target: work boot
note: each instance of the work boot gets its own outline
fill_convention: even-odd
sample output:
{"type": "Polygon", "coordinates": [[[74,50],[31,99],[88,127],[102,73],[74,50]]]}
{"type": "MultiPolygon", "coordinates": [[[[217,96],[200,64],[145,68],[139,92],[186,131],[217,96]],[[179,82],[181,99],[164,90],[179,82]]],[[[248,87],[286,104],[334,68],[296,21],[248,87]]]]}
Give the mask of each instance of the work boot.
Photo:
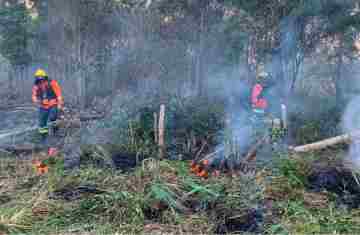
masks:
{"type": "Polygon", "coordinates": [[[38,128],[38,130],[39,134],[44,135],[48,135],[49,131],[49,128],[47,127],[42,127],[38,128]]]}
{"type": "Polygon", "coordinates": [[[41,127],[39,128],[38,129],[38,133],[40,137],[40,143],[44,145],[48,144],[47,143],[48,133],[48,128],[46,127],[41,127]]]}

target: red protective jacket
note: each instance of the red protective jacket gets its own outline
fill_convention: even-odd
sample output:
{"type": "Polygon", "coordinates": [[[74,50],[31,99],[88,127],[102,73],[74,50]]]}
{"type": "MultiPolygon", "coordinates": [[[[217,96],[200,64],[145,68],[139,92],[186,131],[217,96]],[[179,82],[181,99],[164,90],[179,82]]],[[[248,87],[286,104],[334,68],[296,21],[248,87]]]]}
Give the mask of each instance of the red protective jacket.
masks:
{"type": "Polygon", "coordinates": [[[257,84],[253,87],[251,95],[251,99],[252,107],[258,109],[265,109],[268,107],[268,103],[266,99],[265,98],[261,98],[261,95],[263,91],[263,89],[262,85],[258,84],[257,84]]]}
{"type": "Polygon", "coordinates": [[[50,81],[43,79],[45,80],[35,83],[32,89],[32,101],[35,103],[40,103],[43,108],[48,109],[55,106],[59,105],[63,106],[63,101],[61,88],[57,81],[55,80],[48,80],[50,81]]]}

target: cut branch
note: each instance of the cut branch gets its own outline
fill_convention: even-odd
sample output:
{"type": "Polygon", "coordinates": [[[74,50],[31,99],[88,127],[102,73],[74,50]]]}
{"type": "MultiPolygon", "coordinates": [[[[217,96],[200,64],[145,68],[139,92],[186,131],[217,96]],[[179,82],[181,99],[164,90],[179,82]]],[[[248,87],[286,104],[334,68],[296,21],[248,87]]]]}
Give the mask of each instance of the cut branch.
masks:
{"type": "Polygon", "coordinates": [[[263,144],[267,139],[268,138],[266,134],[265,136],[264,136],[253,145],[249,150],[247,154],[244,159],[245,159],[245,162],[250,162],[254,160],[255,160],[256,156],[256,154],[259,148],[262,148],[260,147],[264,145],[263,144]]]}
{"type": "Polygon", "coordinates": [[[348,143],[350,143],[352,140],[360,137],[360,131],[354,131],[356,132],[349,133],[342,135],[330,138],[320,141],[313,143],[295,147],[289,147],[289,150],[296,153],[304,153],[322,149],[339,144],[348,143]]]}

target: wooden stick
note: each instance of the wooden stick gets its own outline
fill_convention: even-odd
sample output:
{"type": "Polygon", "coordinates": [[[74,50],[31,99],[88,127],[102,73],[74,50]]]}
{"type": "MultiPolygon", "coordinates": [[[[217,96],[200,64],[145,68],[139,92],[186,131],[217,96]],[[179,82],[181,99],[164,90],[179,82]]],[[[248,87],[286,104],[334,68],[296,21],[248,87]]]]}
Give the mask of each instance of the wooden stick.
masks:
{"type": "Polygon", "coordinates": [[[155,144],[158,144],[158,136],[159,138],[158,131],[158,120],[157,113],[155,112],[153,113],[154,121],[154,127],[153,125],[154,131],[154,138],[155,144]]]}
{"type": "MultiPolygon", "coordinates": [[[[221,147],[219,148],[215,151],[211,153],[210,153],[203,158],[200,159],[202,160],[207,160],[215,156],[221,152],[224,151],[224,147],[221,147]]],[[[193,159],[196,160],[200,160],[198,159],[193,159]]]]}
{"type": "Polygon", "coordinates": [[[264,136],[253,145],[248,152],[244,159],[246,161],[244,162],[249,162],[254,160],[256,158],[256,154],[257,150],[261,147],[266,140],[267,139],[267,135],[264,136]]]}
{"type": "Polygon", "coordinates": [[[158,122],[159,128],[159,139],[158,137],[159,155],[160,159],[162,159],[164,158],[165,150],[165,142],[164,138],[165,126],[165,106],[163,103],[160,107],[159,120],[159,124],[158,122]]]}
{"type": "Polygon", "coordinates": [[[205,147],[206,145],[207,147],[207,141],[203,141],[202,145],[200,149],[197,153],[194,159],[196,161],[201,155],[205,147]]]}
{"type": "Polygon", "coordinates": [[[360,137],[360,131],[354,131],[354,132],[330,138],[320,141],[313,143],[295,147],[289,147],[289,150],[296,153],[303,153],[312,151],[319,150],[338,144],[351,142],[352,140],[360,137]]]}

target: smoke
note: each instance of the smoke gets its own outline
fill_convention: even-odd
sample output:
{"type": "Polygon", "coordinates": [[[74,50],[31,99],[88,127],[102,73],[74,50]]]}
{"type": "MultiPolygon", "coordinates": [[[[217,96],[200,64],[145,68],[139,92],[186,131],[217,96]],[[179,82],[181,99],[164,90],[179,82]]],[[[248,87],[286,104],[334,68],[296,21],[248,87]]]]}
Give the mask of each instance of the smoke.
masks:
{"type": "MultiPolygon", "coordinates": [[[[359,96],[355,98],[347,105],[346,111],[344,112],[343,121],[343,128],[345,132],[351,132],[355,131],[360,130],[360,108],[358,104],[359,104],[360,100],[360,96],[359,96]]],[[[360,169],[360,142],[356,138],[351,141],[349,152],[346,161],[351,162],[352,166],[354,166],[359,169],[360,169]]]]}
{"type": "MultiPolygon", "coordinates": [[[[356,132],[360,130],[360,95],[356,94],[358,95],[350,94],[348,98],[350,100],[343,114],[342,125],[343,130],[347,133],[356,132]]],[[[359,140],[355,137],[351,143],[348,155],[346,161],[350,162],[352,165],[358,169],[360,169],[360,144],[359,140]]],[[[355,88],[359,88],[359,83],[356,78],[359,76],[359,70],[355,69],[354,73],[349,77],[349,83],[351,83],[351,86],[355,88]]],[[[359,67],[355,63],[353,67],[357,68],[359,67]]]]}
{"type": "Polygon", "coordinates": [[[233,164],[240,162],[243,157],[247,152],[252,141],[252,131],[249,117],[251,114],[250,97],[251,93],[251,85],[246,83],[239,75],[246,76],[245,64],[242,64],[235,68],[230,66],[228,67],[224,67],[217,73],[209,75],[206,84],[209,95],[219,100],[222,100],[224,105],[225,125],[223,130],[218,133],[217,140],[218,144],[215,149],[216,155],[213,156],[216,160],[230,159],[233,164]]]}

